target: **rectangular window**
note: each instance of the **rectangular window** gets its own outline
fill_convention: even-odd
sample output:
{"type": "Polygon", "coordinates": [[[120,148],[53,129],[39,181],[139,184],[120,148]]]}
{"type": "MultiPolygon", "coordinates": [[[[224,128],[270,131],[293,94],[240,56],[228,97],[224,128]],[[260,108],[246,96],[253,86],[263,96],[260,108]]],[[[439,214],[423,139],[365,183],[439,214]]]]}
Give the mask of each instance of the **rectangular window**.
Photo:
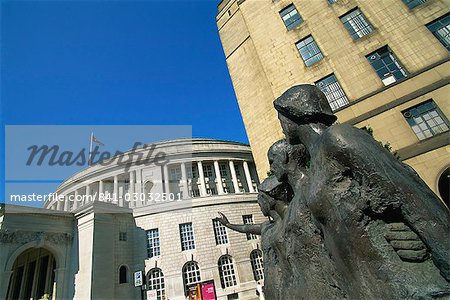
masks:
{"type": "MultiPolygon", "coordinates": [[[[253,224],[253,216],[251,215],[244,215],[242,216],[243,220],[243,223],[246,224],[253,224]]],[[[257,239],[257,236],[255,234],[247,233],[247,240],[252,240],[257,239]]]]}
{"type": "Polygon", "coordinates": [[[401,0],[403,1],[405,5],[407,5],[409,9],[412,9],[428,1],[426,0],[401,0]]]}
{"type": "Polygon", "coordinates": [[[315,84],[325,95],[333,111],[349,103],[349,101],[341,86],[337,80],[336,75],[332,74],[320,80],[315,83],[315,84]]]}
{"type": "Polygon", "coordinates": [[[450,13],[447,13],[447,14],[426,25],[426,26],[441,43],[445,46],[448,51],[450,51],[450,13]]]}
{"type": "Polygon", "coordinates": [[[323,55],[315,41],[311,35],[300,41],[296,44],[296,46],[306,66],[310,66],[315,63],[323,59],[323,55]]]}
{"type": "Polygon", "coordinates": [[[119,241],[126,241],[127,239],[127,233],[125,232],[119,232],[119,241]]]}
{"type": "Polygon", "coordinates": [[[154,228],[146,231],[147,239],[147,257],[149,258],[156,257],[160,255],[160,245],[159,230],[158,228],[154,228]]]}
{"type": "Polygon", "coordinates": [[[193,165],[192,167],[188,169],[188,176],[191,178],[198,178],[197,166],[195,166],[193,165]]]}
{"type": "Polygon", "coordinates": [[[404,116],[419,140],[422,140],[433,136],[440,133],[445,132],[449,130],[449,125],[448,121],[444,115],[440,111],[436,104],[431,100],[430,100],[408,109],[402,112],[404,116]]]}
{"type": "Polygon", "coordinates": [[[203,169],[204,177],[211,177],[213,176],[213,172],[212,167],[211,165],[203,165],[203,169]]]}
{"type": "Polygon", "coordinates": [[[181,180],[182,175],[181,174],[181,168],[179,167],[169,168],[170,177],[170,181],[177,181],[181,180]]]}
{"type": "Polygon", "coordinates": [[[404,68],[400,63],[391,50],[388,46],[384,46],[376,51],[366,56],[366,57],[379,76],[385,86],[389,85],[407,76],[406,70],[404,68]]]}
{"type": "Polygon", "coordinates": [[[225,164],[220,164],[219,166],[221,177],[224,178],[228,176],[227,173],[227,169],[225,164]]]}
{"type": "Polygon", "coordinates": [[[180,231],[180,235],[181,245],[182,251],[195,249],[195,244],[192,223],[185,223],[179,225],[180,231]]]}
{"type": "Polygon", "coordinates": [[[373,28],[359,8],[357,8],[340,17],[340,19],[350,34],[353,39],[356,40],[372,32],[373,28]]]}
{"type": "Polygon", "coordinates": [[[228,239],[227,234],[226,227],[216,219],[213,219],[213,225],[216,243],[216,245],[221,245],[226,244],[228,243],[228,239]]]}
{"type": "Polygon", "coordinates": [[[280,11],[279,13],[287,29],[290,30],[296,27],[303,22],[303,20],[298,12],[296,8],[296,7],[292,4],[280,11]]]}

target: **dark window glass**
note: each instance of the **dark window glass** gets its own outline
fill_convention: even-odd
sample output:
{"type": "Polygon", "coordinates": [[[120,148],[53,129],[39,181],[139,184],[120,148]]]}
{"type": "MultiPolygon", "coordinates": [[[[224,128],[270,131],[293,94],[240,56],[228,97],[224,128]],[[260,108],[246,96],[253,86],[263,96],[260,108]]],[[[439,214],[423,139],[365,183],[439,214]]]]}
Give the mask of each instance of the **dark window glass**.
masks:
{"type": "Polygon", "coordinates": [[[427,27],[435,36],[446,48],[446,49],[450,51],[450,13],[447,14],[432,22],[425,26],[427,26],[427,27]]]}
{"type": "Polygon", "coordinates": [[[436,104],[431,100],[430,100],[408,109],[402,112],[404,116],[419,140],[425,139],[437,134],[448,131],[449,129],[448,121],[444,115],[440,111],[436,104]]]}
{"type": "Polygon", "coordinates": [[[341,17],[340,18],[342,22],[354,40],[358,39],[372,32],[373,28],[369,22],[359,8],[356,8],[348,13],[341,17]]]}
{"type": "Polygon", "coordinates": [[[187,296],[189,286],[196,283],[200,282],[201,280],[200,270],[198,265],[196,261],[191,261],[189,262],[188,262],[184,265],[182,270],[184,287],[185,289],[185,293],[187,296]]]}
{"type": "Polygon", "coordinates": [[[165,288],[164,275],[161,269],[157,268],[154,268],[149,271],[148,276],[148,284],[149,290],[156,290],[157,296],[157,300],[161,300],[166,299],[165,292],[165,288]]]}
{"type": "Polygon", "coordinates": [[[237,285],[236,277],[233,262],[231,256],[227,255],[226,255],[219,257],[218,265],[219,273],[221,281],[222,288],[230,287],[233,286],[237,285]]]}
{"type": "Polygon", "coordinates": [[[428,1],[426,0],[402,0],[408,7],[408,8],[412,9],[428,1]]]}
{"type": "Polygon", "coordinates": [[[332,74],[320,80],[315,83],[318,88],[324,93],[333,111],[349,103],[349,101],[341,86],[337,80],[336,75],[332,74]]]}
{"type": "Polygon", "coordinates": [[[366,57],[382,81],[384,85],[388,85],[393,83],[407,76],[406,70],[404,68],[400,63],[388,46],[384,46],[376,51],[366,56],[366,57]]]}
{"type": "Polygon", "coordinates": [[[292,4],[280,11],[280,15],[287,29],[290,30],[294,28],[303,22],[303,20],[298,12],[296,8],[293,4],[292,4]]]}
{"type": "Polygon", "coordinates": [[[158,228],[154,228],[146,231],[147,239],[147,254],[148,258],[150,258],[155,257],[160,255],[160,245],[159,230],[158,228]]]}
{"type": "Polygon", "coordinates": [[[263,261],[262,252],[259,250],[253,250],[250,255],[250,258],[254,277],[255,281],[258,281],[264,279],[264,274],[263,261]]]}
{"type": "Polygon", "coordinates": [[[179,224],[181,245],[182,251],[195,249],[195,245],[194,234],[193,230],[192,223],[187,223],[183,224],[179,224]]]}
{"type": "Polygon", "coordinates": [[[126,283],[127,283],[128,280],[127,279],[128,275],[127,277],[127,270],[126,266],[121,266],[119,270],[119,284],[126,283]]]}
{"type": "Polygon", "coordinates": [[[309,36],[304,39],[300,41],[296,44],[298,50],[302,58],[306,65],[306,66],[310,66],[315,63],[319,61],[323,58],[323,55],[315,41],[312,36],[309,36]]]}

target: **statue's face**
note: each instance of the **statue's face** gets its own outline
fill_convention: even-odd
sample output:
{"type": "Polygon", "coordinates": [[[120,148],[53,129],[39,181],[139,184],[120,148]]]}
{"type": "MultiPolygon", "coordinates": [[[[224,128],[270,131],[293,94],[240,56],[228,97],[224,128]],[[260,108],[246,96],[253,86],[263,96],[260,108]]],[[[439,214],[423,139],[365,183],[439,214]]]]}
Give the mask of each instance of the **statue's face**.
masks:
{"type": "Polygon", "coordinates": [[[296,144],[300,143],[300,138],[298,130],[299,125],[294,122],[286,117],[279,113],[278,117],[280,121],[283,132],[285,134],[287,141],[291,144],[296,144]]]}

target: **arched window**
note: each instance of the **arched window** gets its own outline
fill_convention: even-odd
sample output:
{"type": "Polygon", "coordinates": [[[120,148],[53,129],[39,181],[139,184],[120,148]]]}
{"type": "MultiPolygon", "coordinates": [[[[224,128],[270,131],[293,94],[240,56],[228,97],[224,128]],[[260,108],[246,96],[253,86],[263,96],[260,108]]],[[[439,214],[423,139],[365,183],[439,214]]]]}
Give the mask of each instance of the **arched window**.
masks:
{"type": "Polygon", "coordinates": [[[254,277],[255,281],[258,281],[263,279],[264,277],[263,264],[263,259],[261,250],[254,249],[250,254],[250,258],[254,277]]]}
{"type": "Polygon", "coordinates": [[[222,288],[224,288],[234,286],[237,284],[236,279],[234,267],[231,256],[227,255],[224,255],[220,257],[218,262],[218,266],[220,277],[222,288]]]}
{"type": "Polygon", "coordinates": [[[158,268],[154,268],[149,271],[148,275],[148,284],[149,290],[156,290],[157,294],[157,299],[160,300],[165,299],[165,289],[164,276],[162,270],[158,268]]]}
{"type": "Polygon", "coordinates": [[[150,193],[154,185],[155,184],[151,181],[146,181],[148,182],[145,182],[144,186],[144,190],[145,194],[146,194],[150,193]]]}
{"type": "Polygon", "coordinates": [[[189,286],[193,284],[201,281],[200,272],[200,270],[197,262],[193,261],[191,261],[186,263],[183,267],[182,271],[183,275],[183,281],[185,289],[185,292],[187,295],[188,287],[189,286]]]}
{"type": "Polygon", "coordinates": [[[122,265],[119,269],[119,284],[127,283],[128,281],[128,271],[126,266],[122,265]]]}

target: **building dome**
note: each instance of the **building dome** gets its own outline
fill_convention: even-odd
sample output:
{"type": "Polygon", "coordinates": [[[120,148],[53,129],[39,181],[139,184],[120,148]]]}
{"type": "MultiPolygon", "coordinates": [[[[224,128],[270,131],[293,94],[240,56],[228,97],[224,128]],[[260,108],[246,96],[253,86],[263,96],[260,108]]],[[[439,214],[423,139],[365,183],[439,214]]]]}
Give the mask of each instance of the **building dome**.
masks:
{"type": "Polygon", "coordinates": [[[263,279],[263,268],[259,237],[251,234],[242,234],[229,230],[217,220],[218,212],[224,213],[233,224],[263,223],[265,219],[257,203],[257,187],[259,183],[250,147],[245,144],[220,140],[197,138],[166,141],[129,151],[87,168],[66,179],[56,190],[59,201],[47,201],[44,206],[50,213],[71,217],[78,242],[72,241],[72,256],[78,260],[79,268],[72,271],[75,279],[69,277],[69,283],[75,280],[74,295],[80,298],[102,292],[96,289],[108,281],[108,289],[113,288],[111,296],[122,299],[139,298],[138,289],[133,286],[133,272],[140,270],[144,271],[145,288],[156,293],[158,299],[185,299],[190,289],[198,284],[214,284],[217,299],[254,299],[256,282],[263,279]],[[92,284],[82,279],[92,275],[92,284]],[[95,256],[95,264],[90,263],[95,256]]]}

